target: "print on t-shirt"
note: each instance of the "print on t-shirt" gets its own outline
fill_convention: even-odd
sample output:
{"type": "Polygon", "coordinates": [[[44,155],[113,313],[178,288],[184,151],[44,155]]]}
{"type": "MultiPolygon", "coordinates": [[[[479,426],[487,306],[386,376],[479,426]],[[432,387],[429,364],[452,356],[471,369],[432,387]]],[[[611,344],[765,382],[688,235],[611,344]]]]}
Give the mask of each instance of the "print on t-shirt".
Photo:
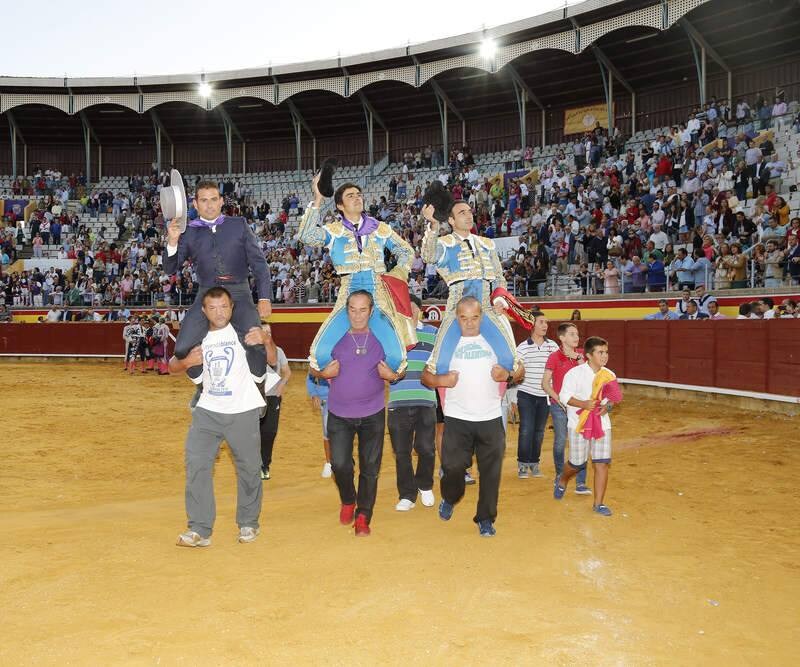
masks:
{"type": "Polygon", "coordinates": [[[232,396],[232,391],[227,385],[227,380],[235,358],[235,351],[234,342],[225,341],[216,344],[205,353],[205,361],[211,377],[211,385],[209,388],[209,394],[216,396],[232,396]]]}
{"type": "Polygon", "coordinates": [[[454,355],[456,359],[463,359],[467,360],[487,358],[493,355],[492,354],[491,350],[487,349],[479,343],[475,342],[470,342],[458,347],[454,355]]]}

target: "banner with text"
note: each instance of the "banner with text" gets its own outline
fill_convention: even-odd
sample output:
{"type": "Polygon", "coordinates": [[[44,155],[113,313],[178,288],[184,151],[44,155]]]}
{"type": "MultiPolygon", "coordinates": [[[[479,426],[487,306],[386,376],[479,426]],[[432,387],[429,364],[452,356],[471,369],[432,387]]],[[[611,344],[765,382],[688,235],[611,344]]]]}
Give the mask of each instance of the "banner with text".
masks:
{"type": "Polygon", "coordinates": [[[593,129],[598,121],[601,127],[608,129],[608,109],[607,104],[599,104],[568,109],[564,111],[564,135],[582,134],[593,129]]]}

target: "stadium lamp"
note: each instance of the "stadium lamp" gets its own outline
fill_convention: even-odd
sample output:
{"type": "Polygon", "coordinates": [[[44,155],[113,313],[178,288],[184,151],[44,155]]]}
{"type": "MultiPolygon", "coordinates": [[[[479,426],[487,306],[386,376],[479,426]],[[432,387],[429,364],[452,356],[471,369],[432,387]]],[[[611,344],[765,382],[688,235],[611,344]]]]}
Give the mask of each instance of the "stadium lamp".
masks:
{"type": "Polygon", "coordinates": [[[483,58],[490,60],[494,58],[497,50],[497,46],[494,40],[490,38],[485,38],[481,43],[480,49],[480,53],[483,58]]]}
{"type": "Polygon", "coordinates": [[[210,96],[211,92],[211,86],[207,82],[203,81],[200,84],[198,88],[198,92],[200,96],[206,98],[210,96]]]}

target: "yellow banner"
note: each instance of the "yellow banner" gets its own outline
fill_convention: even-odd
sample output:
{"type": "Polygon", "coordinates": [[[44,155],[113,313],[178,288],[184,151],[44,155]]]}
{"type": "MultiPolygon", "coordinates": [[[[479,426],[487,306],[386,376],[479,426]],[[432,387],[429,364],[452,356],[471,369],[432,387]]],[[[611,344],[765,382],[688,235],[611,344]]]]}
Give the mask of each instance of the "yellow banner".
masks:
{"type": "Polygon", "coordinates": [[[599,123],[601,127],[608,129],[608,112],[607,104],[597,104],[595,105],[586,106],[570,109],[566,109],[564,113],[564,135],[581,134],[591,130],[599,123]]]}

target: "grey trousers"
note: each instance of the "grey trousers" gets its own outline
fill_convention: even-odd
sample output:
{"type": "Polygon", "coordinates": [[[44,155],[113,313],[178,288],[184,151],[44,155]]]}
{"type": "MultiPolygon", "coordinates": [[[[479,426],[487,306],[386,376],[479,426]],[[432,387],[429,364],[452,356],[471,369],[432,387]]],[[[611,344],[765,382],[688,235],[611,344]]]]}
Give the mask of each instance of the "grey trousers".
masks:
{"type": "Polygon", "coordinates": [[[262,482],[260,478],[261,457],[260,448],[259,409],[236,414],[223,414],[196,407],[185,445],[186,480],[185,501],[189,529],[206,538],[211,535],[216,515],[216,508],[213,484],[213,468],[222,440],[228,443],[235,462],[237,474],[237,507],[236,520],[239,527],[259,528],[259,517],[262,505],[262,482]]]}

